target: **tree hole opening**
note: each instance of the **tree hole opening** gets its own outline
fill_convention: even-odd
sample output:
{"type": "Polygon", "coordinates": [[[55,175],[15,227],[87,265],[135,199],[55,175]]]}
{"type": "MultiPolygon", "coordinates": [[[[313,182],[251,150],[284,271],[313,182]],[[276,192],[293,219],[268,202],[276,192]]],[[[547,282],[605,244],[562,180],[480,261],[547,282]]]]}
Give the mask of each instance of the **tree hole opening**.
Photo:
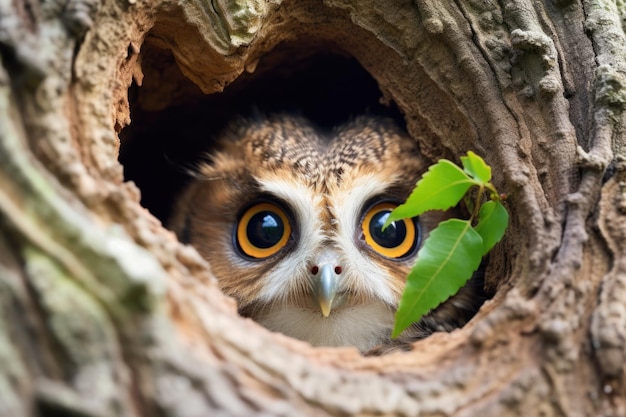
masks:
{"type": "MultiPolygon", "coordinates": [[[[220,131],[238,115],[294,113],[305,117],[321,128],[329,129],[362,114],[380,115],[392,118],[401,128],[406,129],[404,117],[393,103],[386,103],[376,80],[361,66],[357,60],[331,44],[315,45],[307,49],[295,44],[280,45],[260,59],[249,72],[244,72],[222,92],[206,95],[180,71],[171,52],[147,41],[140,50],[143,78],[141,86],[134,82],[129,89],[129,100],[131,124],[118,133],[121,141],[119,160],[124,167],[125,180],[134,182],[141,191],[141,204],[166,225],[174,203],[189,179],[189,172],[206,156],[220,131]]],[[[482,273],[479,279],[471,281],[480,304],[492,295],[484,293],[482,273]]]]}

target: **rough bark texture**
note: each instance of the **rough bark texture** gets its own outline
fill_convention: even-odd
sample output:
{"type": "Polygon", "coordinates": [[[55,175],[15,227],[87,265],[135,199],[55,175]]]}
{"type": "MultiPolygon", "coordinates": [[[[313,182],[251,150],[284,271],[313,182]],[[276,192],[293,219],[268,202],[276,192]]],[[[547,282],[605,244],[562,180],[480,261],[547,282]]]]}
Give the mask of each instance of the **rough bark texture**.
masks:
{"type": "Polygon", "coordinates": [[[626,117],[626,40],[623,27],[626,6],[620,1],[496,1],[256,0],[130,0],[0,1],[0,415],[151,416],[265,415],[548,416],[626,416],[626,117]],[[512,224],[487,269],[487,280],[496,293],[469,325],[450,334],[437,334],[416,344],[413,352],[366,359],[353,348],[317,349],[266,330],[237,316],[234,303],[220,292],[208,266],[193,249],[183,246],[140,203],[140,194],[133,182],[125,182],[118,158],[121,131],[132,119],[128,92],[133,80],[141,93],[137,108],[154,111],[219,93],[233,81],[267,69],[262,58],[285,43],[314,54],[328,48],[355,58],[377,81],[386,101],[397,103],[411,133],[428,156],[456,158],[470,149],[482,154],[494,169],[496,186],[507,193],[512,224]]]}

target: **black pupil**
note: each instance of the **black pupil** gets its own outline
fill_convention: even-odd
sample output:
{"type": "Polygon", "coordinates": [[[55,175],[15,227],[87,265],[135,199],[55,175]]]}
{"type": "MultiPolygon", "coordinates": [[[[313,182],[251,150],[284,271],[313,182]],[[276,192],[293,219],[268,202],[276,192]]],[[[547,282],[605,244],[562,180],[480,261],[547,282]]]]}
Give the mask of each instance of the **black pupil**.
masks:
{"type": "Polygon", "coordinates": [[[383,210],[375,214],[372,218],[369,227],[370,234],[375,242],[381,246],[387,248],[394,248],[402,244],[407,234],[405,223],[401,221],[397,222],[392,222],[383,232],[382,228],[391,211],[387,210],[383,210]]]}
{"type": "Polygon", "coordinates": [[[269,248],[277,244],[283,236],[284,230],[284,225],[282,220],[278,214],[268,211],[263,211],[253,215],[247,226],[246,232],[249,240],[255,247],[264,249],[269,248]]]}

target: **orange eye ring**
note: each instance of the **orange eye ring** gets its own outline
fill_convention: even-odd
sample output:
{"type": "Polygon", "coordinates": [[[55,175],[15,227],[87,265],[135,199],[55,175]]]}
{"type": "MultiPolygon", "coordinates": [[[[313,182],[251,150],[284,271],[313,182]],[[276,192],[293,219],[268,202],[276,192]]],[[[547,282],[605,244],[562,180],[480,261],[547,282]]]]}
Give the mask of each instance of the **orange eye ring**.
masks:
{"type": "Polygon", "coordinates": [[[291,226],[288,218],[284,211],[278,206],[272,203],[266,202],[262,202],[249,207],[241,217],[237,225],[236,232],[236,242],[241,251],[246,255],[252,258],[263,259],[271,256],[275,254],[287,244],[291,235],[291,226]]]}
{"type": "Polygon", "coordinates": [[[398,259],[410,254],[417,246],[417,241],[418,235],[415,223],[412,219],[404,219],[391,223],[384,233],[381,228],[389,214],[396,206],[394,203],[384,202],[375,205],[368,210],[364,216],[361,225],[365,241],[374,251],[387,258],[398,259]]]}

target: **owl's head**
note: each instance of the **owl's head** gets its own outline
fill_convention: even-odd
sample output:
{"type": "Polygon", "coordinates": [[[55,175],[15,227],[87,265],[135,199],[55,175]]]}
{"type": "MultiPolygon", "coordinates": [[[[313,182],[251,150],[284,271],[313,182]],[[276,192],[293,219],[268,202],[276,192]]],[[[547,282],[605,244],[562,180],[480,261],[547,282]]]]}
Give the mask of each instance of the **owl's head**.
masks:
{"type": "Polygon", "coordinates": [[[394,315],[405,281],[423,239],[446,214],[426,213],[419,218],[395,222],[383,231],[382,226],[391,210],[404,201],[427,166],[415,142],[390,120],[362,116],[332,131],[321,131],[299,117],[280,115],[260,120],[239,120],[223,133],[216,151],[199,167],[192,181],[175,205],[171,225],[182,241],[193,244],[208,261],[224,292],[237,300],[240,312],[270,329],[321,346],[353,345],[364,351],[389,339],[394,315]]]}

